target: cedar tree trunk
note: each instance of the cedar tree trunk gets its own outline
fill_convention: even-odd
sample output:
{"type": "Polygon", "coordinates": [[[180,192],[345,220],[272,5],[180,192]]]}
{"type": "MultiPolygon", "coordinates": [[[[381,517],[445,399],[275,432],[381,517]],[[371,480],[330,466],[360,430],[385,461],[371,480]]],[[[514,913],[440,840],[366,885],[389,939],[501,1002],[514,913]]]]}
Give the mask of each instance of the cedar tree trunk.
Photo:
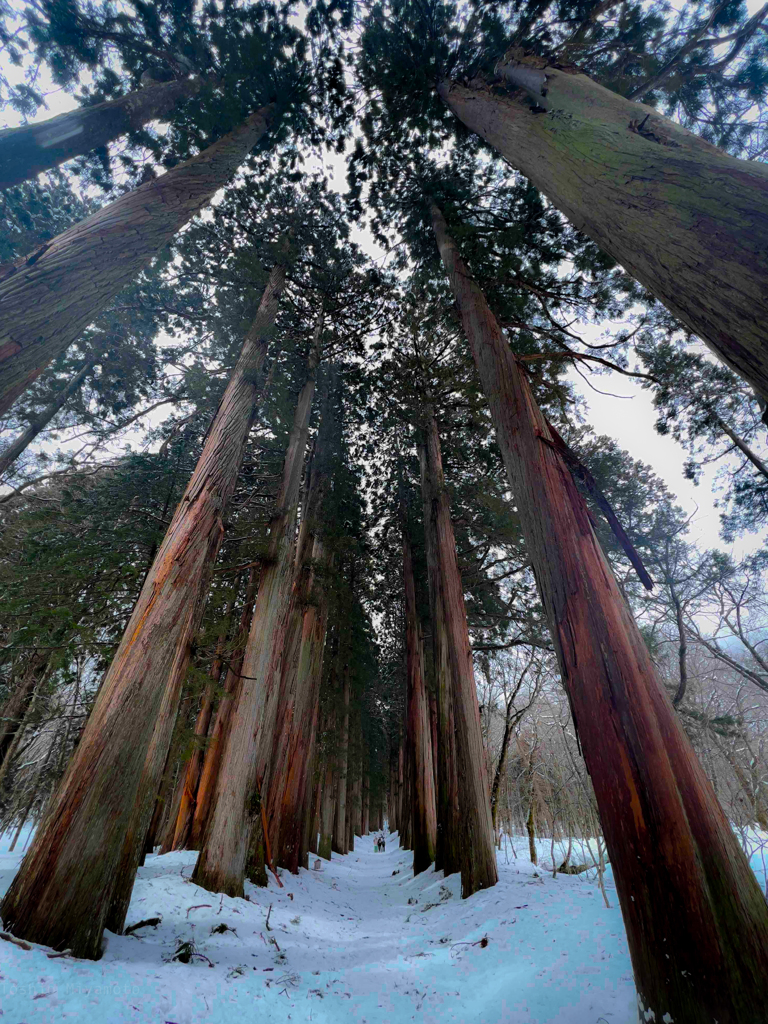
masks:
{"type": "Polygon", "coordinates": [[[435,493],[425,443],[419,448],[420,460],[432,633],[433,660],[437,698],[437,725],[438,739],[434,750],[437,769],[437,823],[435,869],[444,871],[445,876],[461,870],[461,823],[459,805],[459,789],[452,684],[437,547],[436,515],[438,498],[435,493]]]}
{"type": "MultiPolygon", "coordinates": [[[[274,752],[267,818],[276,858],[283,866],[294,873],[298,873],[303,825],[302,814],[305,807],[310,779],[309,772],[316,741],[316,730],[328,610],[325,596],[312,600],[313,573],[301,589],[298,600],[303,596],[303,608],[293,691],[281,717],[282,721],[274,752]]],[[[321,537],[315,537],[312,553],[312,561],[318,565],[323,559],[323,545],[321,537]]]]}
{"type": "Polygon", "coordinates": [[[404,524],[402,537],[405,602],[408,741],[412,783],[413,845],[413,865],[414,875],[424,871],[434,862],[437,826],[432,745],[424,674],[422,638],[417,608],[410,541],[404,524]]]}
{"type": "Polygon", "coordinates": [[[313,567],[323,561],[323,545],[318,526],[328,482],[325,459],[330,422],[324,403],[320,429],[306,476],[302,518],[296,556],[296,574],[293,585],[283,657],[280,706],[277,717],[269,789],[262,795],[266,802],[266,819],[275,861],[295,873],[298,869],[303,835],[303,815],[309,781],[309,770],[314,748],[327,618],[327,601],[324,593],[314,593],[316,581],[313,567]]]}
{"type": "Polygon", "coordinates": [[[123,287],[132,281],[177,232],[208,202],[215,192],[225,184],[268,129],[274,106],[270,105],[255,112],[243,124],[199,154],[118,199],[51,240],[32,253],[0,269],[0,415],[6,412],[18,396],[40,375],[54,357],[65,351],[123,287]]]}
{"type": "Polygon", "coordinates": [[[480,290],[463,263],[440,210],[433,203],[432,216],[437,241],[487,399],[549,625],[585,760],[593,783],[625,923],[641,1009],[647,1020],[669,1018],[680,1024],[717,1020],[721,1024],[755,1024],[764,1019],[768,988],[764,957],[768,942],[768,907],[758,884],[682,728],[652,664],[649,653],[594,534],[585,505],[537,407],[525,377],[480,290]]]}
{"type": "Polygon", "coordinates": [[[332,860],[333,821],[335,802],[335,774],[332,762],[329,760],[326,766],[322,786],[320,806],[320,837],[318,847],[318,855],[327,860],[332,860]]]}
{"type": "Polygon", "coordinates": [[[349,666],[345,665],[343,671],[342,705],[343,709],[339,745],[335,809],[332,844],[332,851],[344,856],[348,851],[346,824],[347,814],[347,800],[349,737],[349,713],[350,691],[349,666]]]}
{"type": "Polygon", "coordinates": [[[118,885],[126,908],[168,752],[193,638],[199,625],[210,576],[223,536],[223,516],[237,480],[254,410],[258,373],[265,359],[268,333],[273,327],[286,272],[277,265],[271,274],[255,320],[214,419],[197,466],[159,550],[76,750],[26,857],[0,908],[5,926],[21,937],[60,949],[71,948],[76,956],[98,958],[107,913],[113,923],[121,914],[110,906],[118,885]]]}
{"type": "Polygon", "coordinates": [[[755,161],[742,161],[730,156],[645,105],[625,99],[577,72],[548,66],[544,60],[510,51],[497,68],[497,85],[478,79],[466,86],[442,82],[438,90],[444,102],[464,125],[482,137],[553,202],[571,221],[616,260],[768,401],[768,166],[755,161]]]}
{"type": "Polygon", "coordinates": [[[269,530],[269,550],[262,567],[254,614],[243,661],[241,684],[232,711],[230,726],[219,768],[209,821],[193,876],[195,882],[210,891],[241,897],[257,795],[259,799],[269,790],[272,748],[278,721],[282,655],[287,626],[293,571],[294,536],[298,501],[321,347],[324,313],[320,309],[308,360],[308,375],[297,402],[282,473],[282,480],[269,530]]]}
{"type": "Polygon", "coordinates": [[[251,567],[245,599],[239,623],[237,652],[228,668],[222,696],[218,707],[213,729],[207,746],[197,791],[188,848],[199,850],[210,811],[211,803],[221,762],[221,756],[229,729],[232,708],[239,690],[244,653],[258,587],[259,573],[256,567],[251,567]]]}
{"type": "Polygon", "coordinates": [[[154,84],[113,100],[82,108],[36,123],[0,131],[0,189],[6,189],[78,156],[106,146],[110,142],[155,120],[161,119],[181,101],[199,92],[204,79],[195,77],[187,79],[154,84]]]}
{"type": "Polygon", "coordinates": [[[433,535],[439,572],[439,595],[436,602],[442,606],[451,685],[451,709],[454,719],[460,822],[459,842],[463,897],[496,884],[498,878],[488,782],[477,695],[462,584],[448,499],[443,473],[439,433],[433,409],[428,405],[425,427],[425,450],[431,497],[430,528],[433,535]]]}
{"type": "MultiPolygon", "coordinates": [[[[204,754],[203,745],[208,734],[212,715],[215,694],[223,668],[223,650],[228,637],[223,633],[218,638],[216,654],[210,669],[208,682],[203,693],[195,724],[194,734],[196,745],[183,770],[183,789],[174,823],[170,846],[172,850],[185,848],[189,838],[196,801],[197,791],[204,754]]],[[[228,604],[225,616],[227,634],[231,628],[231,620],[236,599],[236,593],[242,583],[240,578],[228,604]]]]}
{"type": "Polygon", "coordinates": [[[45,428],[68,401],[79,389],[95,364],[97,356],[93,356],[87,360],[78,373],[74,375],[51,403],[39,414],[33,418],[25,430],[0,453],[0,476],[2,476],[38,435],[45,428]]]}

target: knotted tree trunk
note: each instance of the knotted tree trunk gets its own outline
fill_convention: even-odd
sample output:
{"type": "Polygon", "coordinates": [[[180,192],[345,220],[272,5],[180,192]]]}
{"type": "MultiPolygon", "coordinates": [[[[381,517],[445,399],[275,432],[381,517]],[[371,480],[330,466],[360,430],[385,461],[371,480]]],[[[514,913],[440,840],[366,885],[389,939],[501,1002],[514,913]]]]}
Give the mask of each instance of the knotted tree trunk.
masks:
{"type": "Polygon", "coordinates": [[[282,657],[293,577],[294,536],[298,499],[319,361],[324,315],[320,310],[308,362],[308,377],[299,395],[283,467],[282,480],[269,530],[269,549],[262,568],[252,624],[243,662],[241,685],[233,705],[231,721],[216,782],[210,817],[193,877],[198,884],[211,891],[241,897],[256,805],[270,786],[271,754],[278,719],[282,657]]]}
{"type": "Polygon", "coordinates": [[[8,410],[17,397],[37,378],[54,358],[66,350],[124,286],[131,282],[184,224],[223,186],[268,129],[274,106],[269,105],[252,114],[243,124],[198,155],[123,196],[61,234],[32,253],[0,269],[0,416],[8,410]]]}
{"type": "Polygon", "coordinates": [[[434,604],[441,614],[444,632],[441,642],[445,644],[449,674],[450,695],[442,694],[441,737],[447,745],[451,744],[450,728],[454,726],[455,765],[446,765],[440,774],[449,790],[442,797],[449,824],[446,834],[446,850],[457,851],[462,877],[462,895],[466,898],[477,890],[495,885],[498,879],[489,791],[477,695],[462,584],[448,499],[443,473],[439,433],[433,409],[428,405],[426,410],[424,451],[425,475],[429,482],[429,521],[427,525],[436,564],[434,604]],[[456,814],[456,795],[458,799],[458,820],[456,814]]]}
{"type": "Polygon", "coordinates": [[[595,791],[627,933],[643,1018],[693,1024],[715,1019],[722,1024],[756,1024],[764,1018],[768,984],[764,967],[768,936],[768,905],[656,674],[647,649],[593,531],[585,505],[537,407],[524,374],[481,291],[463,263],[440,210],[433,203],[432,218],[437,241],[489,406],[583,751],[595,791]]]}
{"type": "Polygon", "coordinates": [[[498,67],[495,83],[477,79],[467,86],[442,82],[438,90],[443,100],[464,125],[482,137],[553,202],[577,228],[587,234],[707,344],[726,363],[752,385],[763,401],[768,400],[768,166],[735,159],[648,107],[615,94],[584,75],[546,65],[546,61],[511,51],[498,67]]]}
{"type": "Polygon", "coordinates": [[[236,483],[253,418],[258,382],[285,277],[284,268],[274,267],[255,320],[221,402],[198,463],[148,575],[82,737],[23,864],[0,908],[5,925],[19,936],[61,949],[70,947],[77,956],[99,958],[107,913],[114,928],[127,905],[167,756],[193,637],[199,626],[210,576],[224,533],[222,520],[236,483]],[[112,905],[117,891],[122,910],[112,905]]]}
{"type": "Polygon", "coordinates": [[[181,101],[199,92],[204,80],[196,77],[187,79],[154,84],[113,100],[82,108],[36,123],[0,131],[0,189],[6,189],[78,156],[105,146],[110,142],[155,120],[161,119],[181,101]]]}

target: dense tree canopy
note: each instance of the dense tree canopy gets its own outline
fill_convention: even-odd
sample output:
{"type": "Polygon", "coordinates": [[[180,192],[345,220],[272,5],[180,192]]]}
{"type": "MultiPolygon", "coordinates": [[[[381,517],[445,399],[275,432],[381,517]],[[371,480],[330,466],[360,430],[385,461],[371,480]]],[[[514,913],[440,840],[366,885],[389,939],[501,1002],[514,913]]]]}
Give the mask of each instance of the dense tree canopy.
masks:
{"type": "Polygon", "coordinates": [[[96,957],[104,926],[120,931],[142,850],[200,849],[195,882],[233,896],[281,868],[295,872],[313,854],[344,854],[386,815],[421,870],[430,864],[460,873],[465,897],[496,881],[486,862],[500,829],[565,830],[603,837],[615,872],[646,1017],[692,1021],[707,1000],[722,1021],[748,1023],[762,991],[751,966],[768,921],[723,813],[744,828],[768,823],[766,560],[757,545],[768,521],[767,346],[756,288],[767,285],[765,215],[756,198],[764,174],[768,7],[700,0],[675,10],[660,2],[428,0],[118,4],[52,0],[0,5],[0,97],[9,129],[0,133],[0,168],[19,165],[19,122],[40,122],[57,102],[108,120],[113,103],[166,83],[185,83],[183,96],[129,130],[106,130],[105,144],[64,155],[0,193],[0,282],[17,305],[0,323],[0,362],[25,355],[17,310],[50,304],[45,343],[0,421],[0,822],[9,827],[57,806],[26,862],[2,908],[20,935],[96,957]],[[656,430],[679,444],[688,480],[716,488],[722,544],[699,545],[662,466],[635,457],[591,424],[589,391],[619,380],[652,397],[656,430]],[[81,913],[71,930],[56,890],[59,841],[78,865],[102,763],[123,763],[128,763],[101,858],[107,882],[79,869],[81,913]],[[661,1006],[661,936],[674,937],[676,978],[693,969],[686,929],[697,919],[712,938],[700,970],[713,977],[726,932],[740,936],[720,987],[679,985],[661,1006]],[[178,200],[163,186],[208,175],[213,145],[234,148],[205,195],[149,246],[141,242],[178,200]],[[135,693],[155,717],[115,725],[108,715],[129,692],[119,673],[142,648],[135,693]],[[173,586],[180,612],[143,635],[144,619],[161,613],[169,577],[197,545],[197,560],[173,586]],[[634,842],[653,846],[653,885],[635,907],[634,842]],[[100,252],[124,259],[137,271],[102,289],[100,252]],[[57,323],[76,302],[84,328],[57,341],[57,323]],[[235,141],[256,116],[265,122],[239,156],[235,141]],[[87,759],[95,777],[80,792],[73,780],[87,759]],[[156,661],[157,632],[170,645],[156,661]]]}

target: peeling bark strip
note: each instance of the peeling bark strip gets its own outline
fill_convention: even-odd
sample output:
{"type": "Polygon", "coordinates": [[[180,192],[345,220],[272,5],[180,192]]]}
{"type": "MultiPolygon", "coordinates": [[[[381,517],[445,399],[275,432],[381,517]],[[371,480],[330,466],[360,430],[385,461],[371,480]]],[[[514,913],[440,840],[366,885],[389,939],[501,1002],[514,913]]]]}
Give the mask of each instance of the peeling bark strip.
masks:
{"type": "Polygon", "coordinates": [[[199,461],[149,573],[84,732],[20,870],[0,907],[0,916],[14,933],[58,949],[71,948],[77,956],[99,958],[105,920],[121,928],[168,752],[191,641],[199,625],[210,575],[223,535],[222,517],[235,486],[253,416],[258,382],[286,273],[279,265],[272,272],[257,315],[218,410],[199,461]]]}
{"type": "Polygon", "coordinates": [[[480,78],[465,86],[442,81],[438,93],[455,115],[530,179],[577,228],[587,234],[709,345],[714,352],[768,400],[768,166],[737,160],[643,105],[614,94],[581,73],[535,64],[544,63],[512,53],[497,68],[498,77],[509,86],[526,91],[540,112],[535,114],[522,92],[506,93],[480,78]]]}
{"type": "Polygon", "coordinates": [[[56,237],[35,257],[22,258],[0,270],[0,416],[8,410],[17,397],[42,373],[48,364],[71,344],[126,284],[130,283],[182,226],[196,214],[231,176],[268,129],[274,108],[271,104],[253,113],[242,125],[198,155],[122,197],[56,237]]]}
{"type": "Polygon", "coordinates": [[[407,739],[412,778],[413,871],[417,874],[427,869],[435,860],[436,832],[437,828],[433,757],[424,673],[423,654],[423,643],[416,602],[411,546],[403,516],[402,538],[403,552],[403,572],[405,597],[407,724],[407,739]]]}
{"type": "Polygon", "coordinates": [[[490,797],[463,589],[447,492],[445,486],[439,433],[433,409],[428,406],[425,427],[425,457],[430,484],[430,524],[433,534],[438,573],[436,602],[442,607],[450,687],[450,712],[455,733],[456,764],[453,768],[458,786],[459,823],[458,848],[463,898],[481,889],[492,887],[498,880],[490,797]]]}
{"type": "Polygon", "coordinates": [[[759,1024],[764,1021],[768,990],[764,953],[768,945],[768,905],[655,672],[646,647],[591,528],[586,509],[559,454],[539,439],[548,436],[547,426],[505,338],[482,293],[462,261],[439,208],[431,207],[435,234],[489,406],[535,574],[596,797],[625,922],[637,987],[647,1019],[671,1019],[677,1024],[697,1024],[715,1019],[722,1024],[759,1024]]]}
{"type": "Polygon", "coordinates": [[[199,92],[204,80],[197,77],[157,84],[137,90],[115,100],[81,108],[38,123],[0,131],[0,191],[16,185],[77,156],[105,146],[110,142],[154,120],[161,119],[181,101],[199,92]]]}
{"type": "Polygon", "coordinates": [[[280,490],[276,500],[277,510],[270,522],[268,555],[263,563],[252,623],[243,662],[241,684],[235,701],[212,802],[211,814],[193,877],[196,883],[211,891],[242,897],[244,879],[253,822],[254,795],[258,792],[266,794],[270,783],[270,761],[279,705],[282,655],[293,579],[293,550],[298,497],[307,443],[317,370],[320,360],[324,313],[321,308],[316,325],[308,362],[307,379],[299,395],[284,463],[280,490]]]}

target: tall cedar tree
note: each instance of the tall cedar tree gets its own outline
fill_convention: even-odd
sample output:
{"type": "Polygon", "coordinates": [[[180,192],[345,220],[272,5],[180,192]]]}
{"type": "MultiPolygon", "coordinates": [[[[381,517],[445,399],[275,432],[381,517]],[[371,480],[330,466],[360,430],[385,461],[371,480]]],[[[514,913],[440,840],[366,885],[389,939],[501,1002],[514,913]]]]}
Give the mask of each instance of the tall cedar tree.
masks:
{"type": "MultiPolygon", "coordinates": [[[[472,131],[538,187],[575,227],[589,235],[768,401],[768,346],[764,329],[767,276],[768,170],[763,164],[736,159],[673,120],[588,76],[592,74],[616,87],[616,67],[606,68],[598,55],[615,45],[619,68],[631,63],[642,74],[642,59],[629,55],[626,21],[614,18],[614,4],[592,4],[570,17],[569,5],[503,3],[486,10],[481,4],[455,5],[436,0],[396,0],[372,8],[363,39],[361,74],[370,91],[380,91],[388,119],[430,132],[434,143],[452,129],[460,140],[472,131]],[[461,125],[449,125],[448,110],[461,125]],[[567,21],[579,25],[566,35],[567,21]]],[[[764,98],[768,78],[762,28],[768,14],[764,8],[752,19],[735,10],[717,24],[702,23],[713,31],[702,41],[702,24],[684,28],[685,49],[712,54],[718,32],[728,39],[733,28],[741,44],[719,64],[703,58],[699,78],[718,77],[718,98],[745,89],[759,102],[764,98]],[[743,77],[725,74],[749,44],[750,64],[743,77]]],[[[658,102],[673,86],[675,75],[659,73],[647,80],[623,78],[622,89],[658,102]]],[[[661,28],[660,9],[632,5],[627,19],[636,26],[651,17],[661,28]]],[[[640,35],[640,54],[653,45],[640,35]]]]}

